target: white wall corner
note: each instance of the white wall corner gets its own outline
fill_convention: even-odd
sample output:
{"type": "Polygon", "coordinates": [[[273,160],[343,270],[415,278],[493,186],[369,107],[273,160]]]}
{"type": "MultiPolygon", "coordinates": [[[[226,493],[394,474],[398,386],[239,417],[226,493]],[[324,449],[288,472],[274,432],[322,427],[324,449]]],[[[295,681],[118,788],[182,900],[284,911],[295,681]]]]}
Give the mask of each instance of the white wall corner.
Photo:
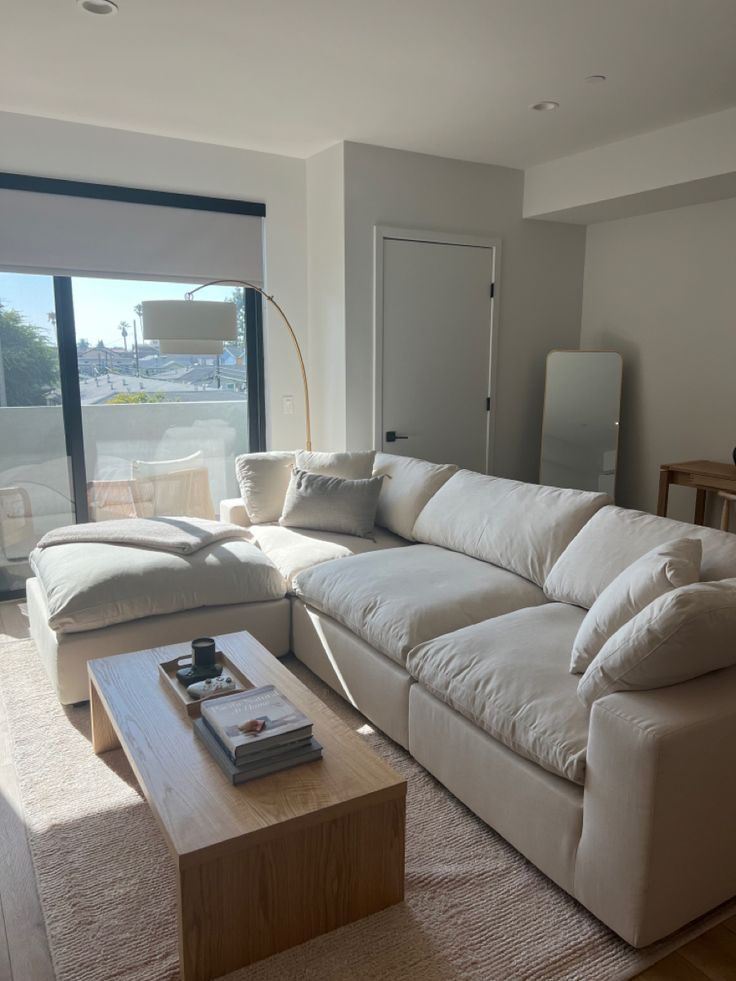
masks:
{"type": "Polygon", "coordinates": [[[525,218],[543,218],[584,224],[673,208],[736,196],[736,108],[731,108],[528,168],[525,173],[523,212],[525,218]]]}
{"type": "Polygon", "coordinates": [[[344,143],[339,143],[307,159],[306,164],[307,192],[307,259],[309,356],[308,363],[312,409],[313,443],[316,449],[341,450],[346,449],[346,346],[345,323],[345,208],[344,143]]]}

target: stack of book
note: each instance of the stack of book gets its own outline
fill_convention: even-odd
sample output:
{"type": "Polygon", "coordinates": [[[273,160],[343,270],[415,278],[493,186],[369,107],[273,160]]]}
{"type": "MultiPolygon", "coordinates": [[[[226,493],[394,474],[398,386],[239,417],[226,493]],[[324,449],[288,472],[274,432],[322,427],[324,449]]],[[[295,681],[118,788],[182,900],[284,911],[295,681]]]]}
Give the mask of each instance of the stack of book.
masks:
{"type": "Polygon", "coordinates": [[[194,730],[233,784],[238,784],[294,766],[321,758],[323,747],[312,737],[312,722],[272,686],[265,686],[202,702],[201,717],[194,722],[194,730]]]}

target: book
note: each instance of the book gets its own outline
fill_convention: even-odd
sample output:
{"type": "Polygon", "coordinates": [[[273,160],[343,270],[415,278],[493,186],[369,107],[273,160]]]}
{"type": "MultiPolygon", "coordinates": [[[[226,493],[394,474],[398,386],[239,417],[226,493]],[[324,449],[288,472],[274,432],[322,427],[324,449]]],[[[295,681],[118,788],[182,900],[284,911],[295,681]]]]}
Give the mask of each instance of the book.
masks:
{"type": "Polygon", "coordinates": [[[256,744],[256,751],[241,754],[237,756],[231,752],[205,717],[203,721],[224,752],[226,753],[233,763],[244,766],[257,761],[260,762],[302,747],[309,744],[311,739],[311,734],[306,735],[290,733],[269,743],[261,744],[256,744]]]}
{"type": "Polygon", "coordinates": [[[256,755],[267,746],[271,747],[311,735],[312,731],[312,722],[279,692],[272,684],[207,701],[202,704],[201,715],[226,749],[232,758],[236,760],[251,754],[256,755]],[[251,726],[251,730],[243,731],[245,726],[251,726]]]}
{"type": "Polygon", "coordinates": [[[322,747],[312,736],[307,744],[278,758],[256,765],[238,766],[233,762],[201,718],[194,721],[193,729],[233,785],[237,785],[305,763],[317,760],[322,757],[322,747]]]}

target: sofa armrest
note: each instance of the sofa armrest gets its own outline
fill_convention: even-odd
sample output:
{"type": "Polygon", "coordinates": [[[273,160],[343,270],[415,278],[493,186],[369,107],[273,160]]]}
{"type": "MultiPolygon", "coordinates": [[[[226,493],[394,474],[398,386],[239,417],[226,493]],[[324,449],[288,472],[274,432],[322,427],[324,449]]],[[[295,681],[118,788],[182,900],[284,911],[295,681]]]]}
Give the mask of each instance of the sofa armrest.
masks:
{"type": "Polygon", "coordinates": [[[219,507],[219,516],[221,521],[246,527],[250,526],[251,523],[247,511],[241,498],[221,500],[219,507]]]}
{"type": "Polygon", "coordinates": [[[736,668],[729,668],[671,687],[642,692],[618,692],[598,700],[592,706],[584,794],[583,829],[576,859],[574,894],[584,905],[632,945],[645,946],[736,895],[736,668]]]}

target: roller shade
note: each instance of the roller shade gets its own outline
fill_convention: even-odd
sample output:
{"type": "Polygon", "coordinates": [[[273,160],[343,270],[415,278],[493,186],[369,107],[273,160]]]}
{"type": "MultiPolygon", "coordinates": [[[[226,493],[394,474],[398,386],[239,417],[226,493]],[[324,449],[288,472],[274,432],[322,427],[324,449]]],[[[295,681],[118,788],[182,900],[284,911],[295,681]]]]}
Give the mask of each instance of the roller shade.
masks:
{"type": "Polygon", "coordinates": [[[52,275],[88,275],[118,278],[202,282],[217,279],[243,279],[258,285],[263,283],[262,218],[258,216],[110,200],[0,188],[0,268],[8,271],[44,273],[52,275]]]}

